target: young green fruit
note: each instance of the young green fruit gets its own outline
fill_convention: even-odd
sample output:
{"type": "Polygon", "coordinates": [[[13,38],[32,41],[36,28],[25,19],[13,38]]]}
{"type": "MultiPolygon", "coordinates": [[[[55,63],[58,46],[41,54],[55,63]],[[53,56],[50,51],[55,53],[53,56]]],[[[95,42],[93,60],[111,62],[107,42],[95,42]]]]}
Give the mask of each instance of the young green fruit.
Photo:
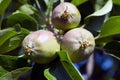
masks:
{"type": "Polygon", "coordinates": [[[33,32],[24,38],[23,42],[22,46],[23,44],[23,48],[25,52],[25,53],[28,57],[29,58],[36,62],[36,63],[45,64],[50,62],[56,58],[56,51],[59,51],[60,50],[60,46],[59,43],[58,43],[56,38],[52,32],[44,30],[39,30],[34,32],[33,32]]]}
{"type": "Polygon", "coordinates": [[[77,27],[81,19],[81,16],[79,10],[76,8],[77,7],[72,4],[68,2],[62,2],[64,3],[60,3],[58,6],[57,5],[53,11],[51,19],[52,21],[53,27],[54,25],[57,29],[66,30],[67,30],[77,27]]]}
{"type": "Polygon", "coordinates": [[[61,46],[62,50],[66,50],[68,53],[70,57],[73,62],[79,62],[84,60],[88,58],[91,53],[93,52],[95,45],[95,41],[93,35],[87,30],[83,28],[75,28],[71,30],[66,33],[65,34],[63,37],[61,44],[61,46]]]}

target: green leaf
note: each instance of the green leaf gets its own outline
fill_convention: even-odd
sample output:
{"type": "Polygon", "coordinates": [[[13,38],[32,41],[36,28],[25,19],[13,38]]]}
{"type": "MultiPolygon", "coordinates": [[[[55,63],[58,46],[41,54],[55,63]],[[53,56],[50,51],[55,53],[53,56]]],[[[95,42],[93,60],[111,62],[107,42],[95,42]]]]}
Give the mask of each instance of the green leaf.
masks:
{"type": "Polygon", "coordinates": [[[1,65],[0,67],[0,77],[7,73],[9,71],[5,70],[1,65]]]}
{"type": "Polygon", "coordinates": [[[10,51],[20,46],[21,46],[22,40],[23,40],[25,36],[29,34],[29,31],[27,29],[21,28],[19,24],[16,25],[12,28],[4,29],[0,31],[0,42],[1,40],[0,47],[0,53],[5,53],[10,51]]]}
{"type": "Polygon", "coordinates": [[[47,9],[46,14],[49,18],[51,15],[51,14],[53,7],[54,0],[49,0],[49,2],[45,5],[47,5],[47,9]]]}
{"type": "Polygon", "coordinates": [[[88,20],[92,17],[98,16],[102,16],[110,12],[112,9],[113,3],[112,5],[112,0],[108,0],[108,2],[99,10],[90,15],[85,18],[85,20],[88,20]]]}
{"type": "Polygon", "coordinates": [[[100,44],[103,43],[103,44],[111,41],[116,37],[114,36],[120,35],[120,16],[114,16],[110,18],[103,24],[100,34],[100,36],[96,39],[96,43],[100,44]]]}
{"type": "Polygon", "coordinates": [[[44,75],[47,79],[48,80],[57,80],[56,77],[53,76],[50,72],[50,68],[48,68],[44,70],[44,75]]]}
{"type": "Polygon", "coordinates": [[[4,55],[0,55],[0,66],[1,66],[5,69],[9,71],[11,71],[11,70],[19,68],[24,67],[28,65],[27,61],[28,60],[21,57],[15,56],[4,55]]]}
{"type": "Polygon", "coordinates": [[[7,8],[11,2],[11,0],[0,0],[0,16],[2,16],[7,8]]]}
{"type": "Polygon", "coordinates": [[[68,55],[65,51],[61,51],[59,52],[58,53],[59,57],[61,62],[67,73],[68,73],[72,80],[84,80],[81,74],[80,73],[74,66],[68,55]]]}
{"type": "Polygon", "coordinates": [[[4,20],[3,19],[2,28],[11,27],[17,24],[20,24],[21,26],[22,27],[28,29],[32,31],[37,30],[37,21],[32,17],[26,14],[22,13],[15,13],[9,16],[4,20]]]}
{"type": "Polygon", "coordinates": [[[113,3],[117,5],[120,5],[120,1],[118,0],[113,0],[113,3]]]}
{"type": "Polygon", "coordinates": [[[89,0],[73,0],[70,2],[77,6],[82,4],[86,2],[87,1],[89,0]]]}
{"type": "Polygon", "coordinates": [[[23,35],[19,35],[15,36],[9,39],[1,46],[0,47],[0,53],[6,53],[15,49],[18,47],[20,47],[23,39],[24,39],[25,36],[23,35]]]}
{"type": "Polygon", "coordinates": [[[5,44],[5,40],[6,41],[12,37],[16,35],[23,34],[27,35],[28,33],[29,35],[29,31],[27,29],[21,28],[20,29],[20,25],[19,24],[15,25],[13,28],[9,28],[1,30],[0,31],[0,39],[1,43],[0,41],[0,47],[4,42],[5,44]],[[15,26],[16,26],[16,27],[15,28],[15,26]]]}
{"type": "Polygon", "coordinates": [[[0,76],[0,80],[18,80],[19,77],[24,73],[31,69],[31,67],[24,67],[22,68],[21,68],[14,70],[10,72],[9,72],[1,77],[0,76]]]}
{"type": "Polygon", "coordinates": [[[25,4],[21,6],[18,11],[19,11],[26,14],[31,15],[33,15],[35,12],[35,8],[32,6],[28,4],[25,4]]]}
{"type": "Polygon", "coordinates": [[[98,10],[92,14],[86,17],[85,20],[85,28],[90,30],[93,31],[99,32],[101,29],[102,24],[103,24],[105,19],[105,15],[109,13],[112,9],[113,3],[112,5],[112,0],[108,0],[108,2],[99,10],[98,10]]]}

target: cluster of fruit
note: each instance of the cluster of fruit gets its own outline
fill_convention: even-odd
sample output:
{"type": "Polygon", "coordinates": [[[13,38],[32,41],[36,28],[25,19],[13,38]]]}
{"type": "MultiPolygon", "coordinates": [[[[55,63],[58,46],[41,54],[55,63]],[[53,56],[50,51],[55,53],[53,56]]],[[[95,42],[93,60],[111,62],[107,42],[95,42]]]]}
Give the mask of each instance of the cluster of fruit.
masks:
{"type": "Polygon", "coordinates": [[[69,54],[69,56],[73,62],[78,62],[83,60],[87,58],[93,52],[95,45],[94,36],[87,30],[83,28],[79,27],[78,26],[80,22],[81,18],[81,16],[79,10],[73,4],[66,2],[62,2],[64,3],[60,3],[53,11],[51,18],[52,26],[53,24],[54,28],[59,29],[65,31],[66,31],[63,35],[61,40],[60,43],[56,37],[55,37],[54,33],[48,30],[39,30],[31,33],[27,36],[25,38],[23,41],[23,47],[26,55],[31,59],[36,62],[40,64],[45,64],[50,62],[55,59],[57,55],[56,54],[57,51],[64,50],[69,54]]]}

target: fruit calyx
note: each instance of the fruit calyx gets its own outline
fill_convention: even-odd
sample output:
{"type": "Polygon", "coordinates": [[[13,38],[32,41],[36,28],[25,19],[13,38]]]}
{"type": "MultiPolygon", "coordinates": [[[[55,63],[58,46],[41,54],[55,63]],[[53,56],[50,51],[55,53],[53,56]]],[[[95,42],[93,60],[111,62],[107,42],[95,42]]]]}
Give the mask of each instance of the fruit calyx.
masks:
{"type": "Polygon", "coordinates": [[[31,48],[28,46],[24,46],[23,48],[25,52],[29,55],[31,55],[32,51],[33,52],[32,48],[31,48]]]}
{"type": "Polygon", "coordinates": [[[72,18],[72,15],[67,11],[68,7],[66,5],[66,8],[64,12],[61,16],[60,18],[62,20],[60,21],[67,22],[70,17],[72,18]]]}

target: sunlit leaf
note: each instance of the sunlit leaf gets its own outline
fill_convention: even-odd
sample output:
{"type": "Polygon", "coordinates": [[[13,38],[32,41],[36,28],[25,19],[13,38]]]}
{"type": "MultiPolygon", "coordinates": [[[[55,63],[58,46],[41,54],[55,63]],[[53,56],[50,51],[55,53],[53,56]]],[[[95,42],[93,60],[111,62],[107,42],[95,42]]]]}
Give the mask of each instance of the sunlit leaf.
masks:
{"type": "Polygon", "coordinates": [[[5,70],[1,65],[0,67],[0,77],[7,73],[9,71],[5,70]]]}
{"type": "Polygon", "coordinates": [[[112,9],[113,3],[112,5],[112,0],[108,0],[108,2],[99,10],[90,15],[86,17],[86,21],[87,20],[92,17],[97,16],[102,16],[110,12],[112,9]]]}
{"type": "Polygon", "coordinates": [[[26,4],[22,5],[19,9],[19,11],[26,14],[31,15],[35,13],[35,8],[32,6],[28,4],[26,4]]]}
{"type": "Polygon", "coordinates": [[[11,2],[11,0],[0,0],[0,16],[2,16],[7,8],[11,2]]]}
{"type": "Polygon", "coordinates": [[[7,74],[4,75],[0,77],[0,80],[18,80],[18,79],[20,76],[21,75],[31,69],[31,67],[22,67],[24,68],[20,68],[7,73],[7,74]]]}
{"type": "Polygon", "coordinates": [[[0,33],[0,42],[1,40],[0,45],[0,53],[5,53],[10,51],[22,45],[21,44],[21,43],[25,36],[29,34],[29,31],[26,29],[22,28],[18,25],[16,25],[12,28],[9,28],[1,30],[0,33]]]}
{"type": "Polygon", "coordinates": [[[22,27],[28,29],[32,31],[37,30],[37,24],[36,20],[32,17],[26,14],[22,13],[17,13],[13,14],[9,16],[4,20],[3,19],[2,28],[9,27],[11,27],[17,24],[20,24],[21,26],[22,27]]]}
{"type": "Polygon", "coordinates": [[[115,16],[110,18],[103,24],[100,34],[100,36],[96,39],[96,43],[100,44],[101,43],[106,43],[111,41],[114,40],[115,36],[120,35],[120,16],[115,16]]]}
{"type": "Polygon", "coordinates": [[[118,0],[113,0],[113,3],[119,5],[120,5],[120,1],[118,0]]]}
{"type": "Polygon", "coordinates": [[[83,80],[83,78],[81,74],[74,66],[67,53],[68,52],[63,51],[59,51],[61,52],[58,52],[58,54],[60,58],[60,60],[67,73],[68,73],[72,80],[83,80]]]}
{"type": "Polygon", "coordinates": [[[57,80],[50,72],[50,68],[48,68],[44,70],[44,74],[47,79],[48,80],[57,80]]]}
{"type": "Polygon", "coordinates": [[[92,14],[86,17],[85,20],[85,28],[96,31],[100,31],[102,25],[105,19],[105,15],[109,13],[112,9],[113,3],[112,5],[112,0],[108,0],[108,1],[101,9],[96,11],[92,14]]]}
{"type": "Polygon", "coordinates": [[[89,0],[73,0],[70,2],[77,6],[81,4],[86,2],[87,1],[89,0]]]}
{"type": "Polygon", "coordinates": [[[15,49],[18,47],[20,47],[23,39],[24,39],[25,35],[17,35],[13,37],[12,37],[5,42],[1,47],[0,45],[0,53],[5,53],[15,49]]]}

